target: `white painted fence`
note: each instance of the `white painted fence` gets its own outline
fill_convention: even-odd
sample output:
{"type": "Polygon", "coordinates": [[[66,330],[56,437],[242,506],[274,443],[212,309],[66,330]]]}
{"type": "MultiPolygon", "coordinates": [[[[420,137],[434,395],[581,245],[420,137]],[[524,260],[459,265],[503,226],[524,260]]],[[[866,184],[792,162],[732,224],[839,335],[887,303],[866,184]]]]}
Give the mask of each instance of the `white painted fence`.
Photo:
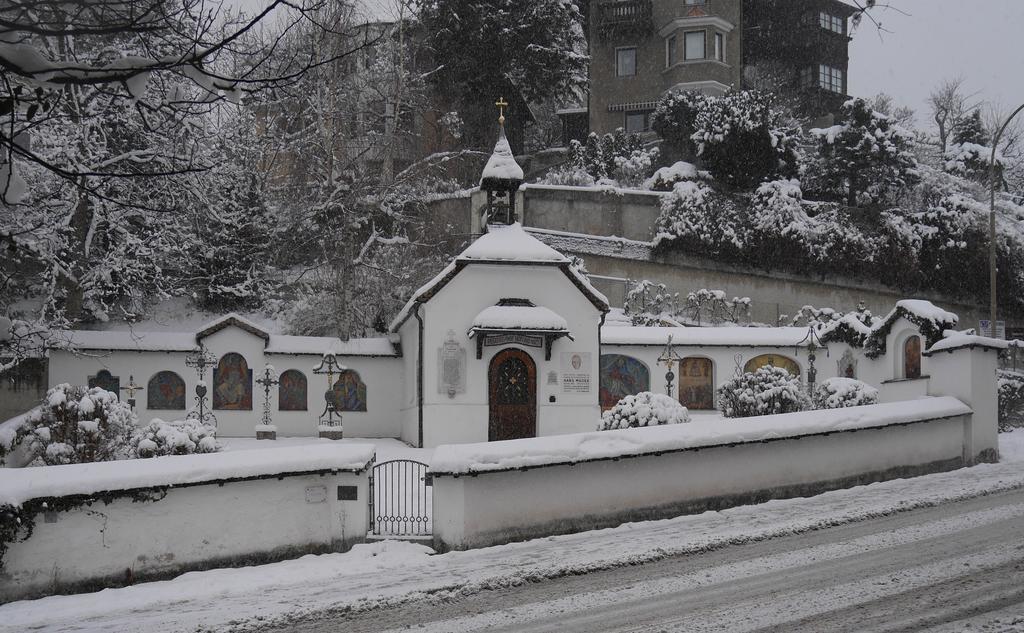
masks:
{"type": "Polygon", "coordinates": [[[293,557],[307,553],[344,550],[365,539],[368,524],[367,503],[369,470],[374,458],[374,445],[319,445],[74,465],[0,470],[0,506],[20,507],[33,526],[23,529],[4,555],[0,572],[0,601],[129,583],[188,570],[248,564],[293,557]]]}

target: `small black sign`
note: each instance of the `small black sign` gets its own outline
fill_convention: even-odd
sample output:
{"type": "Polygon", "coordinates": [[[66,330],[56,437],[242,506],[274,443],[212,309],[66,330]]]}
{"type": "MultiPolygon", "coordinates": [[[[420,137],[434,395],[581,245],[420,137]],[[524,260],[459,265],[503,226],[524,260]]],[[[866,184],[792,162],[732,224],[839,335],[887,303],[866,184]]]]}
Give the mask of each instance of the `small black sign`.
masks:
{"type": "Polygon", "coordinates": [[[337,486],[337,499],[340,501],[353,501],[358,500],[358,486],[337,486]]]}

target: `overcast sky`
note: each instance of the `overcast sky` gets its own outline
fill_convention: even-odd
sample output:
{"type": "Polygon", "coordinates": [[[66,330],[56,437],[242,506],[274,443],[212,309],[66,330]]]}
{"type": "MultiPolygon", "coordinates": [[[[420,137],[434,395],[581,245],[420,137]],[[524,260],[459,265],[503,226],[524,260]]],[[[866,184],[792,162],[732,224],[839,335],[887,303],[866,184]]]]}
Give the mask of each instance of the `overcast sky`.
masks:
{"type": "Polygon", "coordinates": [[[925,101],[932,88],[946,78],[962,76],[969,91],[978,93],[978,98],[999,103],[1010,110],[1024,102],[1024,0],[886,0],[911,15],[904,15],[892,10],[875,12],[884,28],[892,32],[878,34],[867,21],[851,42],[849,89],[855,96],[869,96],[882,91],[892,95],[899,104],[907,105],[917,110],[917,126],[926,127],[930,121],[925,101]]]}

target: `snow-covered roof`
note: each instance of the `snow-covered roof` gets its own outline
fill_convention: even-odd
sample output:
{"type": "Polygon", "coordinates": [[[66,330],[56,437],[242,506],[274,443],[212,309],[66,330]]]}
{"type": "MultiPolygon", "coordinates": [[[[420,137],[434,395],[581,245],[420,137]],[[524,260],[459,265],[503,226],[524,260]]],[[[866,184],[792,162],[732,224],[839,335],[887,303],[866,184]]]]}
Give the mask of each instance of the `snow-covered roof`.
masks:
{"type": "Polygon", "coordinates": [[[493,151],[486,164],[482,173],[480,184],[483,188],[489,181],[521,183],[524,178],[524,172],[515,159],[502,127],[499,133],[499,137],[493,151]]]}
{"type": "Polygon", "coordinates": [[[230,451],[224,452],[29,468],[0,468],[0,504],[19,505],[31,499],[72,495],[88,495],[105,492],[164,486],[175,486],[227,480],[269,477],[281,474],[327,471],[363,471],[376,454],[373,444],[316,444],[265,450],[230,451]]]}
{"type": "Polygon", "coordinates": [[[48,348],[55,349],[100,350],[121,351],[171,351],[190,352],[198,349],[195,334],[190,332],[155,332],[115,331],[68,330],[55,332],[48,342],[48,348]]]}
{"type": "Polygon", "coordinates": [[[195,334],[195,338],[199,340],[216,332],[231,326],[234,326],[249,332],[265,340],[269,340],[270,333],[266,328],[236,313],[232,312],[217,318],[201,327],[195,334]]]}
{"type": "Polygon", "coordinates": [[[917,299],[907,299],[898,301],[890,315],[883,319],[884,323],[901,308],[913,315],[925,320],[938,323],[957,323],[959,319],[958,315],[940,308],[929,301],[917,299]]]}
{"type": "Polygon", "coordinates": [[[571,260],[526,232],[520,223],[494,227],[487,233],[479,237],[430,281],[415,291],[403,308],[393,320],[389,329],[395,333],[411,315],[416,304],[426,302],[458,274],[461,269],[470,264],[496,264],[555,265],[579,288],[598,309],[606,312],[609,308],[608,299],[592,285],[588,278],[571,265],[571,260]]]}
{"type": "MultiPolygon", "coordinates": [[[[50,349],[96,350],[111,351],[140,351],[191,352],[198,349],[197,339],[199,333],[181,332],[90,331],[85,330],[55,332],[49,344],[50,349]]],[[[321,355],[329,351],[339,356],[397,356],[397,351],[389,338],[369,338],[344,341],[337,337],[319,337],[266,334],[262,337],[266,342],[265,352],[272,354],[296,354],[321,355]]],[[[216,320],[218,326],[238,325],[225,319],[216,320]]],[[[211,333],[208,326],[199,332],[211,333]]],[[[248,328],[242,328],[256,335],[248,328]]]]}
{"type": "Polygon", "coordinates": [[[265,353],[276,354],[286,354],[321,355],[329,352],[339,356],[396,356],[395,344],[389,339],[384,337],[351,339],[344,341],[337,337],[292,336],[288,335],[272,335],[265,349],[265,353]]]}
{"type": "Polygon", "coordinates": [[[669,335],[671,335],[673,345],[686,346],[784,347],[807,346],[807,328],[793,327],[766,328],[752,327],[628,327],[620,325],[602,327],[601,336],[602,343],[608,345],[636,345],[663,346],[667,344],[669,335]]]}
{"type": "Polygon", "coordinates": [[[472,330],[520,330],[568,332],[568,322],[561,316],[546,307],[530,305],[494,305],[486,308],[475,317],[472,323],[472,330]]]}
{"type": "Polygon", "coordinates": [[[939,397],[884,404],[735,419],[723,424],[721,420],[697,421],[691,423],[551,436],[510,441],[439,446],[433,454],[430,471],[435,475],[460,475],[638,456],[750,442],[762,442],[811,435],[868,429],[971,414],[971,408],[954,397],[939,397]]]}
{"type": "Polygon", "coordinates": [[[457,257],[455,261],[548,262],[570,262],[567,257],[542,242],[525,231],[519,222],[510,225],[491,227],[488,233],[481,236],[471,244],[457,257]]]}
{"type": "Polygon", "coordinates": [[[931,355],[941,351],[951,351],[963,348],[972,348],[979,347],[991,349],[1002,350],[1007,349],[1012,346],[1022,346],[1021,342],[960,333],[956,333],[946,337],[932,345],[925,353],[925,355],[931,355]]]}

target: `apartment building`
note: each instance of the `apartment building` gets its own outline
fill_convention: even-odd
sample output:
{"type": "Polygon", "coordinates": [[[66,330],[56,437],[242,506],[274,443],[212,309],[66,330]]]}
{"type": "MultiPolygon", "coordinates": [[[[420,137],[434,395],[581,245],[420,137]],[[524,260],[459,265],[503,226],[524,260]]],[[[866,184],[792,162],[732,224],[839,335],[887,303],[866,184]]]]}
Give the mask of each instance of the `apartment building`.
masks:
{"type": "Polygon", "coordinates": [[[848,19],[856,10],[840,0],[589,0],[585,12],[591,61],[589,102],[586,108],[567,108],[561,112],[568,136],[575,137],[588,131],[606,133],[621,127],[633,133],[649,130],[651,113],[660,97],[669,90],[692,90],[716,95],[734,89],[758,87],[794,96],[801,113],[813,118],[833,113],[846,98],[848,61],[848,19]],[[581,120],[586,117],[586,131],[581,120]]]}

